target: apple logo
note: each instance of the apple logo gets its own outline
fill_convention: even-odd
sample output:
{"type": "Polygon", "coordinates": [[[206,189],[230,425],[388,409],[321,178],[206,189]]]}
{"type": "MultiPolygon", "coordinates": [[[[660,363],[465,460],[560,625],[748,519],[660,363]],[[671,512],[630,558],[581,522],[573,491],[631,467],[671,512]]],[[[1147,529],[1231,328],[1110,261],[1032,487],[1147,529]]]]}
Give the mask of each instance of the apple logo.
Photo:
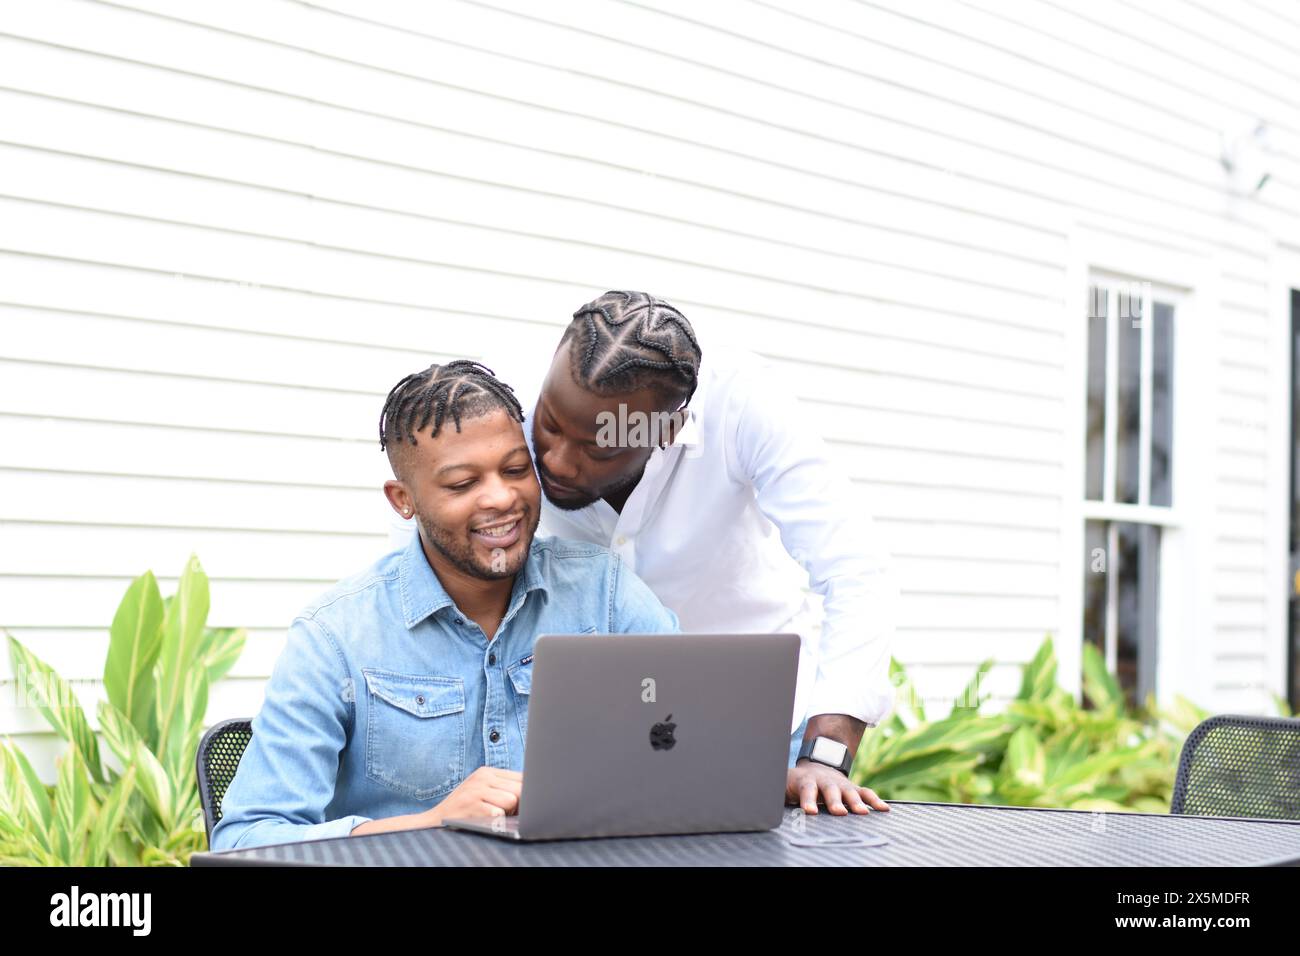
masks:
{"type": "Polygon", "coordinates": [[[650,744],[654,750],[670,750],[675,746],[676,742],[674,735],[676,724],[671,722],[673,716],[669,713],[664,722],[654,724],[649,733],[650,744]]]}

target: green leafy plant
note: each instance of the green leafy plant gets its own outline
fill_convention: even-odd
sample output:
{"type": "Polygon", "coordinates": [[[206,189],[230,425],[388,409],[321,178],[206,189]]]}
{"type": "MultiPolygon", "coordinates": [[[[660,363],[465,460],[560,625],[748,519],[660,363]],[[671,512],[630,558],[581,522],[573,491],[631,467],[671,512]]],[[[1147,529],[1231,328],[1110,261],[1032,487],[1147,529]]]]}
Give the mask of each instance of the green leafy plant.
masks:
{"type": "MultiPolygon", "coordinates": [[[[1056,682],[1057,662],[1050,636],[1023,670],[1018,696],[998,715],[980,716],[980,705],[988,698],[978,690],[994,661],[984,660],[946,717],[927,721],[924,705],[901,664],[891,661],[891,678],[899,691],[897,707],[887,720],[863,738],[851,774],[856,783],[870,787],[887,799],[1168,813],[1179,756],[1185,736],[1209,714],[1179,695],[1167,710],[1159,710],[1152,695],[1139,708],[1129,708],[1121,688],[1093,644],[1083,646],[1083,691],[1091,707],[1082,707],[1056,682]]],[[[1284,701],[1274,698],[1280,714],[1290,716],[1284,701]]]]}
{"type": "Polygon", "coordinates": [[[244,630],[208,628],[209,582],[196,557],[190,556],[174,595],[164,599],[151,571],[132,581],[114,617],[104,672],[106,699],[98,702],[98,737],[67,682],[16,639],[6,634],[14,673],[28,700],[70,746],[58,762],[57,781],[52,787],[42,784],[22,751],[11,741],[0,745],[0,865],[187,865],[190,854],[206,845],[194,763],[211,685],[227,673],[242,651],[246,636],[244,630]]]}

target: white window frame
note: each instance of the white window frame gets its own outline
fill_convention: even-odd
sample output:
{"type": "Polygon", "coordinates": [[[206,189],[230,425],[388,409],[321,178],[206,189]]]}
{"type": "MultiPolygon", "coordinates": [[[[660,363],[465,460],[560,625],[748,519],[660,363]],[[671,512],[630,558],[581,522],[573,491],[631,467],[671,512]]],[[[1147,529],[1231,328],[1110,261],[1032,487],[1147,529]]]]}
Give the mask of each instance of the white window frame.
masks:
{"type": "Polygon", "coordinates": [[[1290,457],[1292,428],[1300,425],[1292,422],[1292,377],[1291,288],[1300,289],[1300,228],[1299,224],[1293,228],[1290,236],[1279,236],[1272,252],[1270,330],[1277,347],[1272,350],[1270,409],[1271,450],[1267,494],[1268,528],[1266,567],[1282,569],[1275,578],[1270,572],[1266,588],[1266,676],[1273,693],[1286,698],[1288,676],[1286,672],[1290,609],[1288,595],[1294,584],[1290,566],[1289,530],[1291,501],[1290,457]]]}
{"type": "MultiPolygon", "coordinates": [[[[1212,469],[1214,395],[1218,394],[1214,328],[1201,318],[1205,303],[1217,302],[1220,268],[1212,248],[1191,243],[1176,248],[1159,239],[1112,232],[1100,225],[1077,223],[1070,229],[1064,325],[1064,403],[1066,422],[1062,468],[1060,622],[1055,633],[1059,684],[1081,701],[1086,521],[1097,520],[1155,524],[1161,527],[1160,581],[1156,673],[1157,704],[1168,707],[1175,693],[1203,700],[1212,683],[1213,641],[1213,476],[1212,469]],[[1114,502],[1114,474],[1108,469],[1103,502],[1086,499],[1087,388],[1089,291],[1095,283],[1150,282],[1157,297],[1174,305],[1172,508],[1114,502]]],[[[1142,496],[1149,496],[1149,481],[1143,481],[1142,496]]],[[[1144,347],[1144,364],[1152,353],[1144,347]]]]}
{"type": "MultiPolygon", "coordinates": [[[[1180,322],[1188,297],[1183,290],[1098,270],[1089,270],[1089,288],[1100,287],[1106,291],[1106,363],[1105,430],[1102,452],[1103,457],[1102,500],[1084,498],[1081,509],[1083,520],[1109,522],[1106,546],[1108,583],[1105,658],[1108,669],[1114,674],[1118,663],[1118,575],[1112,573],[1119,548],[1117,522],[1155,526],[1161,528],[1161,558],[1160,577],[1163,591],[1166,530],[1183,526],[1179,505],[1180,454],[1176,438],[1178,429],[1179,370],[1177,365],[1180,322]],[[1138,321],[1141,335],[1139,466],[1138,504],[1116,502],[1119,386],[1118,356],[1120,323],[1131,319],[1120,315],[1118,298],[1122,287],[1142,289],[1142,311],[1138,321]],[[1154,332],[1153,307],[1156,300],[1174,307],[1172,398],[1175,436],[1170,465],[1173,506],[1153,505],[1149,503],[1151,470],[1151,424],[1154,332]]],[[[1158,661],[1161,656],[1163,628],[1160,624],[1157,635],[1157,683],[1158,687],[1158,661]]],[[[1160,594],[1162,610],[1166,595],[1160,594]]]]}

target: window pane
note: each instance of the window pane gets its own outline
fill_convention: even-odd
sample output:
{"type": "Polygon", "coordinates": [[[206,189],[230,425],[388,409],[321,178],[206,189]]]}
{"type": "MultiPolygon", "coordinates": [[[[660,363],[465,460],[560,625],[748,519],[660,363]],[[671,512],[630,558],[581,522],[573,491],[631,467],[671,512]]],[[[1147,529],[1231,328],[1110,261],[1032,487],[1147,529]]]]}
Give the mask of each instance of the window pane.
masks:
{"type": "Polygon", "coordinates": [[[1084,576],[1083,639],[1097,648],[1106,660],[1108,642],[1116,649],[1115,675],[1130,707],[1141,704],[1155,689],[1155,672],[1157,656],[1160,530],[1157,526],[1088,520],[1085,526],[1085,567],[1084,576]],[[1114,635],[1108,635],[1112,577],[1115,625],[1114,635]],[[1117,547],[1110,551],[1108,540],[1113,527],[1117,547]]]}
{"type": "Polygon", "coordinates": [[[1155,301],[1153,305],[1152,381],[1151,466],[1150,504],[1157,506],[1172,506],[1172,476],[1171,471],[1173,428],[1172,414],[1173,376],[1173,306],[1155,301]]]}
{"type": "Polygon", "coordinates": [[[1104,479],[1106,369],[1106,317],[1107,307],[1105,290],[1093,286],[1090,292],[1090,311],[1088,333],[1087,410],[1086,457],[1086,497],[1091,500],[1102,500],[1104,479]]]}
{"type": "Polygon", "coordinates": [[[1083,637],[1085,642],[1094,644],[1104,657],[1106,644],[1107,610],[1107,570],[1109,563],[1107,552],[1107,522],[1088,521],[1085,528],[1084,603],[1083,637]]]}
{"type": "Polygon", "coordinates": [[[1117,678],[1131,706],[1140,704],[1154,689],[1158,601],[1159,529],[1155,526],[1121,523],[1117,525],[1118,553],[1115,557],[1115,572],[1118,576],[1117,605],[1117,678]]]}
{"type": "Polygon", "coordinates": [[[1122,292],[1117,296],[1118,384],[1116,471],[1115,500],[1124,503],[1139,503],[1139,495],[1141,388],[1140,390],[1142,337],[1140,322],[1142,304],[1140,298],[1122,292]]]}

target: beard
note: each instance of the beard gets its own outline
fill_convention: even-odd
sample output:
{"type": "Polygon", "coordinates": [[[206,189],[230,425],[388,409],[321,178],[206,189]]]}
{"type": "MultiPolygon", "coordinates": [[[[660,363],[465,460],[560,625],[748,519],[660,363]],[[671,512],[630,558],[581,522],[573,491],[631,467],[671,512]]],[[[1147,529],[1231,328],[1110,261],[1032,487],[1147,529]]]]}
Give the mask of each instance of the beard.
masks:
{"type": "Polygon", "coordinates": [[[554,481],[538,460],[535,464],[541,483],[542,491],[546,501],[559,510],[564,511],[574,511],[582,509],[607,496],[629,489],[637,484],[643,472],[643,468],[629,475],[623,477],[604,487],[594,494],[584,491],[577,497],[565,499],[556,499],[546,491],[546,480],[554,481]]]}
{"type": "Polygon", "coordinates": [[[417,513],[417,520],[425,541],[451,565],[466,575],[484,580],[498,580],[511,577],[518,573],[529,553],[531,544],[540,521],[540,510],[535,512],[530,506],[524,504],[521,522],[526,530],[520,537],[519,544],[523,545],[517,558],[513,560],[506,560],[504,551],[494,548],[493,559],[485,566],[476,555],[475,543],[470,537],[467,528],[455,533],[443,526],[433,524],[417,513]]]}

